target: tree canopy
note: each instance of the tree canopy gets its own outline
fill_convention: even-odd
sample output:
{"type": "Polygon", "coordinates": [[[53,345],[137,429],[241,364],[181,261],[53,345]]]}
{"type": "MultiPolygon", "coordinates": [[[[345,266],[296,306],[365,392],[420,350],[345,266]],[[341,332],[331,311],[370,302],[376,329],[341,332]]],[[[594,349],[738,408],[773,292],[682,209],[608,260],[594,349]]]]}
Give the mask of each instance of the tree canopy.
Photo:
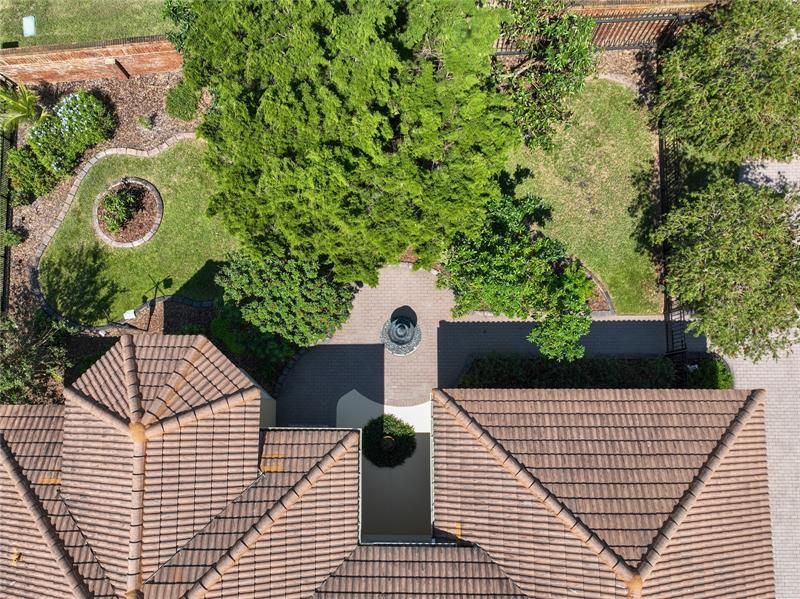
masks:
{"type": "Polygon", "coordinates": [[[377,283],[377,269],[412,247],[424,266],[437,261],[457,231],[476,233],[484,220],[486,203],[498,197],[497,174],[502,170],[509,147],[521,138],[510,109],[513,99],[495,89],[491,58],[505,10],[478,7],[474,0],[369,0],[333,3],[316,0],[270,1],[249,0],[235,3],[197,3],[183,42],[185,76],[192,85],[210,87],[215,100],[202,125],[221,190],[212,202],[212,210],[222,214],[228,226],[263,253],[286,247],[293,255],[330,265],[337,281],[377,283]]]}
{"type": "Polygon", "coordinates": [[[694,313],[690,330],[707,335],[714,346],[729,356],[739,354],[752,359],[778,355],[796,340],[800,317],[800,229],[797,194],[788,194],[769,188],[755,188],[745,183],[737,183],[731,176],[715,175],[709,184],[687,194],[669,214],[654,236],[656,242],[668,244],[666,284],[668,292],[694,313]]]}
{"type": "Polygon", "coordinates": [[[537,322],[528,339],[537,345],[544,356],[560,360],[573,360],[583,356],[584,349],[579,340],[588,332],[591,323],[588,299],[592,291],[592,284],[583,268],[568,256],[563,244],[547,237],[536,229],[544,223],[549,211],[537,197],[527,196],[517,199],[507,191],[490,204],[488,220],[478,234],[459,234],[448,252],[439,283],[451,288],[456,293],[454,315],[459,316],[475,310],[487,310],[515,318],[532,318],[537,322]]]}
{"type": "Polygon", "coordinates": [[[800,144],[800,3],[790,0],[729,0],[714,7],[705,16],[686,26],[680,34],[676,45],[663,54],[655,109],[666,134],[683,141],[711,159],[740,162],[747,159],[788,159],[800,144]]]}

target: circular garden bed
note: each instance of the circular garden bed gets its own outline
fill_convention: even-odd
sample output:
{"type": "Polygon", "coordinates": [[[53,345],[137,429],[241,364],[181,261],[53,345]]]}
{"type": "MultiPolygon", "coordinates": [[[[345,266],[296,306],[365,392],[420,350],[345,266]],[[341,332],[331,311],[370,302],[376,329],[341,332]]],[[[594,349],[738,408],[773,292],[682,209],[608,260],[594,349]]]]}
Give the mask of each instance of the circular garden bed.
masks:
{"type": "Polygon", "coordinates": [[[161,196],[156,187],[147,180],[137,177],[125,177],[113,183],[95,198],[93,213],[93,226],[98,237],[110,246],[119,248],[140,246],[150,240],[159,228],[163,215],[163,204],[161,196]]]}

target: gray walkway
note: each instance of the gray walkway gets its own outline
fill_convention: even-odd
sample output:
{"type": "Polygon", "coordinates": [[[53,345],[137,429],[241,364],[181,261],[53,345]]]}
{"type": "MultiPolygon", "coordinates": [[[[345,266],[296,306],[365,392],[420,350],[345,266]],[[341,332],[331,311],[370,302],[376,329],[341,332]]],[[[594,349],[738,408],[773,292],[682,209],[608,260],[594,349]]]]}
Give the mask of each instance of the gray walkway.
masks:
{"type": "MultiPolygon", "coordinates": [[[[299,360],[284,382],[278,398],[278,425],[335,426],[339,400],[354,391],[380,405],[411,406],[428,401],[431,388],[453,386],[473,355],[495,351],[535,353],[535,348],[525,339],[531,324],[523,322],[510,322],[479,314],[455,322],[450,315],[452,297],[448,292],[435,288],[435,275],[401,266],[386,267],[381,273],[379,287],[362,290],[356,297],[351,319],[328,343],[313,348],[299,360]],[[409,305],[416,311],[423,331],[423,341],[415,354],[402,358],[389,355],[379,341],[381,327],[393,310],[402,305],[409,305]]],[[[800,599],[800,462],[800,350],[799,346],[794,354],[780,360],[753,364],[743,360],[730,360],[738,388],[768,390],[767,416],[770,487],[778,599],[800,599]]],[[[658,319],[609,318],[595,320],[584,342],[589,356],[609,355],[626,356],[661,355],[665,348],[664,322],[658,319]]],[[[705,339],[689,339],[689,351],[703,351],[706,347],[705,339]]]]}

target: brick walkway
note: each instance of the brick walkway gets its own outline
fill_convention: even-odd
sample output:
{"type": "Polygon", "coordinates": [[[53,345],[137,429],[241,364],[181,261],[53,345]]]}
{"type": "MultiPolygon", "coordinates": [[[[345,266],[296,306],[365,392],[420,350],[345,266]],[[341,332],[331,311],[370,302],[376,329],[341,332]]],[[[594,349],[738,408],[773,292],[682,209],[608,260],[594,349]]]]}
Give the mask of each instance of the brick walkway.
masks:
{"type": "MultiPolygon", "coordinates": [[[[278,425],[335,426],[339,399],[355,391],[377,403],[392,406],[409,406],[428,402],[431,388],[453,386],[474,354],[493,352],[535,353],[535,348],[526,339],[531,324],[524,322],[509,322],[479,313],[454,322],[450,314],[453,303],[451,292],[435,288],[435,275],[400,265],[382,269],[377,288],[364,288],[357,294],[350,321],[325,344],[311,349],[296,364],[284,381],[278,399],[278,425]],[[406,304],[416,311],[423,336],[419,348],[408,357],[395,357],[385,351],[379,340],[382,326],[393,310],[406,304]]],[[[800,351],[798,346],[798,352],[784,359],[754,364],[741,360],[730,360],[738,388],[765,388],[769,393],[767,406],[769,466],[778,599],[797,599],[800,595],[800,518],[800,351]]],[[[660,317],[597,318],[584,342],[589,356],[609,355],[650,356],[663,355],[665,348],[664,324],[660,317]]],[[[707,347],[704,339],[690,338],[689,351],[703,351],[707,347]]]]}

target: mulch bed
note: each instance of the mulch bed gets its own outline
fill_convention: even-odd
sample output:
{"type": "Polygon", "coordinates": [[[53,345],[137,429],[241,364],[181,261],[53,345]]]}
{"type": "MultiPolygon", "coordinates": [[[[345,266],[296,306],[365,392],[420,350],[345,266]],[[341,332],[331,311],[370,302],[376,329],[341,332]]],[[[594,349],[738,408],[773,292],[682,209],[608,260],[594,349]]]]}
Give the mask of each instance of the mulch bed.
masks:
{"type": "MultiPolygon", "coordinates": [[[[41,86],[37,89],[44,103],[51,106],[63,95],[81,89],[86,89],[98,95],[108,105],[112,107],[117,126],[112,138],[87,151],[85,160],[105,148],[120,147],[147,150],[157,146],[178,133],[194,131],[198,122],[183,122],[167,115],[164,108],[164,101],[167,91],[181,79],[180,72],[132,77],[127,80],[101,79],[41,86]],[[139,116],[149,117],[152,128],[143,128],[136,122],[139,116]]],[[[14,208],[14,225],[25,230],[29,236],[25,242],[13,248],[11,252],[10,310],[21,319],[30,318],[39,306],[32,292],[30,280],[34,254],[36,249],[53,223],[65,201],[74,177],[63,178],[54,191],[28,206],[14,208]]],[[[24,132],[20,132],[19,143],[24,142],[24,132]]]]}
{"type": "Polygon", "coordinates": [[[105,209],[102,200],[98,205],[97,217],[99,226],[103,233],[118,242],[126,243],[136,241],[143,238],[152,228],[158,217],[156,198],[150,190],[139,185],[130,184],[117,187],[114,191],[119,192],[131,192],[136,198],[135,211],[132,218],[125,223],[117,232],[110,231],[106,226],[104,218],[105,209]]]}

